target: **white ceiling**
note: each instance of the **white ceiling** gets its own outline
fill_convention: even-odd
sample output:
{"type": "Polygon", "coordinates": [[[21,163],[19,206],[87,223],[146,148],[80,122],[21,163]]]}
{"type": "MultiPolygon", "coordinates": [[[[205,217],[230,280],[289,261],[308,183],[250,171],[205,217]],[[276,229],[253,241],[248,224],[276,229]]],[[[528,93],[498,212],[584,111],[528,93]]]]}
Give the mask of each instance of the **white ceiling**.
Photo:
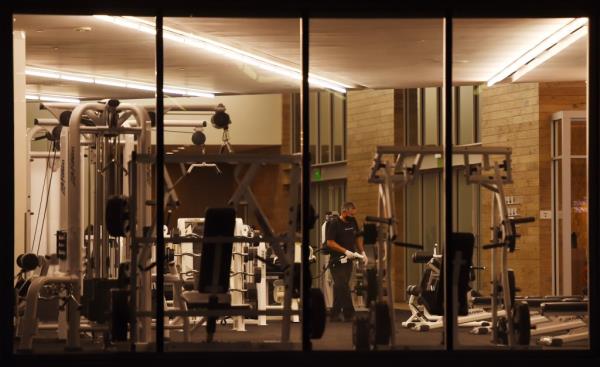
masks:
{"type": "MultiPolygon", "coordinates": [[[[314,19],[310,25],[310,72],[325,77],[360,88],[395,88],[437,86],[442,84],[443,23],[441,19],[314,19]]],[[[27,41],[27,65],[152,83],[154,79],[155,57],[154,36],[111,24],[90,16],[15,15],[14,30],[25,30],[27,41]],[[77,32],[78,27],[92,27],[90,32],[77,32]]],[[[454,25],[454,84],[468,84],[484,82],[542,39],[566,23],[568,19],[456,19],[454,25]]],[[[166,84],[225,93],[261,93],[299,90],[299,82],[283,78],[272,73],[180,44],[165,40],[164,59],[166,84]]],[[[208,38],[299,68],[300,62],[300,27],[298,19],[178,18],[167,18],[164,25],[208,38]]],[[[523,77],[520,81],[545,81],[586,80],[586,52],[587,36],[523,77]]],[[[91,98],[139,98],[153,96],[152,92],[139,91],[28,77],[28,90],[51,94],[74,95],[91,98]]]]}

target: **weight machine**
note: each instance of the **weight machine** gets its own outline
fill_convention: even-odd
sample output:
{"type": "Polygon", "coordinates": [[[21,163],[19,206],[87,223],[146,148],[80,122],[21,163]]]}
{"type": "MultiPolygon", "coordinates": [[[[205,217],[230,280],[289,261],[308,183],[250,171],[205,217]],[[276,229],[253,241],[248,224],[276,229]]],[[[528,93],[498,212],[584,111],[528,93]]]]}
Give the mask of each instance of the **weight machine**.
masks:
{"type": "MultiPolygon", "coordinates": [[[[504,185],[512,183],[511,149],[506,147],[484,147],[477,144],[452,147],[453,166],[465,166],[464,174],[468,184],[477,184],[492,192],[492,243],[482,247],[486,249],[492,249],[491,265],[492,279],[492,341],[499,344],[507,344],[511,347],[529,343],[529,312],[526,304],[522,303],[512,304],[508,275],[507,254],[514,251],[517,237],[516,225],[533,221],[532,217],[520,218],[509,218],[504,193],[504,185]],[[498,305],[500,299],[504,307],[503,312],[499,312],[498,305]],[[498,268],[498,256],[501,260],[498,268]]],[[[426,159],[431,167],[436,167],[436,160],[442,157],[444,150],[442,146],[378,146],[372,163],[368,182],[378,184],[378,217],[366,217],[367,222],[377,223],[379,227],[377,244],[378,252],[377,269],[378,284],[382,285],[385,276],[385,296],[383,289],[379,290],[377,297],[378,302],[371,306],[369,321],[357,320],[354,326],[354,341],[357,349],[367,349],[381,345],[392,347],[396,346],[394,326],[387,328],[386,324],[395,325],[395,317],[393,309],[393,289],[388,271],[391,267],[391,246],[395,245],[400,247],[422,249],[421,245],[400,242],[397,238],[398,231],[395,210],[395,191],[409,185],[419,173],[426,159]]],[[[454,301],[458,305],[466,305],[466,295],[455,293],[454,301]]]]}
{"type": "MultiPolygon", "coordinates": [[[[116,227],[109,214],[111,205],[104,206],[112,198],[122,195],[137,195],[138,229],[148,231],[152,229],[150,216],[152,183],[150,166],[143,167],[135,172],[137,185],[134,191],[128,184],[131,175],[126,167],[132,156],[151,153],[150,130],[153,117],[153,107],[144,107],[120,102],[116,100],[105,100],[98,102],[78,104],[58,103],[43,103],[40,108],[49,110],[56,119],[37,119],[28,135],[28,147],[33,134],[47,129],[47,135],[56,143],[60,142],[60,200],[60,229],[57,233],[57,253],[49,256],[49,260],[58,265],[58,272],[48,275],[48,262],[40,261],[40,274],[34,274],[34,268],[23,267],[20,276],[24,286],[19,288],[27,291],[21,297],[23,314],[16,313],[17,335],[20,339],[18,350],[26,352],[32,350],[34,337],[38,331],[38,308],[40,298],[59,299],[59,321],[57,326],[59,337],[67,340],[67,350],[76,350],[80,349],[80,330],[106,331],[108,319],[106,314],[108,291],[113,287],[118,287],[121,267],[130,257],[130,239],[124,237],[124,233],[111,233],[110,229],[116,227]],[[93,207],[92,231],[83,230],[86,197],[83,194],[83,160],[86,156],[94,175],[94,190],[89,195],[88,206],[93,207]]],[[[139,289],[142,309],[150,310],[151,304],[151,278],[149,273],[140,275],[134,289],[139,289]]],[[[151,326],[147,319],[139,327],[142,342],[149,342],[151,334],[151,326]]],[[[165,111],[182,109],[191,110],[201,109],[206,111],[206,106],[184,106],[166,105],[165,111]]],[[[167,121],[166,126],[206,126],[190,121],[167,121]]],[[[139,261],[147,266],[153,254],[146,252],[141,254],[139,261]]],[[[38,157],[39,153],[29,152],[29,158],[38,157]]],[[[132,336],[138,333],[137,328],[132,328],[132,336]]],[[[32,210],[28,204],[28,216],[32,210]]],[[[211,110],[216,111],[218,107],[212,106],[211,110]]],[[[218,111],[224,111],[222,104],[218,111]]],[[[27,228],[32,226],[26,222],[27,228]]]]}

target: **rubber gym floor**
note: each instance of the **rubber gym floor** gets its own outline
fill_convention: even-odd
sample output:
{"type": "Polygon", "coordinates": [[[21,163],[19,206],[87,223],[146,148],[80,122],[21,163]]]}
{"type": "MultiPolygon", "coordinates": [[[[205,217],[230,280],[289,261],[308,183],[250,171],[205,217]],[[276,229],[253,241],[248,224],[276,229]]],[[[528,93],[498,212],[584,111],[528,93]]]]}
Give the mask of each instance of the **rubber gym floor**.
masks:
{"type": "MultiPolygon", "coordinates": [[[[165,346],[165,351],[224,350],[263,350],[300,349],[301,341],[301,323],[293,323],[291,330],[291,341],[294,346],[282,346],[277,343],[281,334],[281,321],[270,320],[267,326],[247,325],[245,332],[233,331],[230,325],[218,325],[214,340],[216,344],[210,345],[197,343],[205,340],[205,327],[197,327],[192,334],[192,343],[184,343],[180,332],[172,330],[165,346]]],[[[417,332],[402,327],[401,322],[409,317],[409,311],[396,310],[397,323],[396,332],[396,349],[443,349],[442,340],[443,333],[442,329],[423,332],[417,332]]],[[[339,351],[352,350],[352,322],[328,322],[323,338],[313,341],[313,349],[339,351]]],[[[490,335],[474,335],[469,333],[471,328],[459,328],[458,339],[461,348],[470,349],[497,349],[490,343],[490,335]]],[[[54,332],[42,331],[40,337],[34,340],[34,353],[64,353],[64,343],[57,340],[54,332]]],[[[101,337],[94,341],[90,336],[83,336],[82,341],[82,352],[101,352],[104,347],[101,337]]],[[[584,341],[567,344],[561,347],[542,347],[536,344],[538,337],[532,337],[531,349],[588,349],[588,342],[584,341]]]]}

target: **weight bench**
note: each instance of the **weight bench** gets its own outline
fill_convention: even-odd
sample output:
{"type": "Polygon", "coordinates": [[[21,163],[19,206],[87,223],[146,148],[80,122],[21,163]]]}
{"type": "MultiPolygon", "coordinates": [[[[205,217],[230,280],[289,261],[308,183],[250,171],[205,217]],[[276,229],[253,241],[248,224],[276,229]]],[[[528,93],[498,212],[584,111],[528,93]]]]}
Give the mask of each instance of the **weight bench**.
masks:
{"type": "MultiPolygon", "coordinates": [[[[407,290],[410,295],[409,306],[412,313],[411,317],[401,325],[417,331],[425,331],[443,327],[444,303],[444,285],[443,257],[424,252],[418,252],[413,255],[413,262],[418,263],[426,263],[428,267],[424,270],[420,286],[409,286],[407,290]]],[[[458,297],[458,316],[470,317],[467,299],[475,238],[472,233],[453,233],[451,245],[447,249],[449,259],[455,259],[458,254],[458,263],[454,264],[458,277],[457,287],[458,297]]],[[[477,320],[467,320],[463,321],[459,319],[459,323],[463,323],[477,320]]]]}
{"type": "MultiPolygon", "coordinates": [[[[579,341],[583,341],[589,339],[589,329],[582,329],[589,326],[581,318],[551,326],[539,331],[535,329],[537,335],[544,333],[548,333],[565,330],[573,330],[565,335],[553,336],[541,336],[538,341],[540,345],[559,347],[566,343],[579,341]]],[[[588,301],[572,301],[570,302],[548,302],[540,304],[540,310],[543,315],[575,315],[585,317],[588,313],[588,301]]]]}
{"type": "MultiPolygon", "coordinates": [[[[249,305],[231,306],[230,283],[230,274],[234,232],[236,221],[236,213],[234,208],[207,208],[205,215],[204,230],[200,261],[200,266],[197,283],[194,290],[183,292],[182,297],[186,303],[188,309],[225,310],[247,310],[249,305]]],[[[212,342],[216,329],[217,317],[212,314],[206,317],[207,342],[212,342]]]]}

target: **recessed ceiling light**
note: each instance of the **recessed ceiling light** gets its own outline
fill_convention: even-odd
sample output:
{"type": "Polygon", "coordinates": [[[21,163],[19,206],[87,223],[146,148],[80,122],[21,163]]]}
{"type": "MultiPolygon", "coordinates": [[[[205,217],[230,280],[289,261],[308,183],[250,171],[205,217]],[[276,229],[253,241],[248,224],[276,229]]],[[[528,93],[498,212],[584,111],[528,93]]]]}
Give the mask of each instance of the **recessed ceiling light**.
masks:
{"type": "Polygon", "coordinates": [[[83,26],[81,27],[79,27],[75,28],[75,31],[80,32],[89,32],[93,29],[91,27],[83,26]]]}
{"type": "Polygon", "coordinates": [[[469,61],[471,60],[461,59],[459,60],[455,60],[455,63],[461,63],[463,64],[471,62],[469,61]]]}
{"type": "Polygon", "coordinates": [[[43,29],[36,29],[35,31],[36,33],[40,33],[46,31],[43,29]]]}
{"type": "Polygon", "coordinates": [[[57,47],[53,47],[53,51],[57,51],[60,49],[57,47]]]}
{"type": "Polygon", "coordinates": [[[186,69],[182,67],[177,70],[181,71],[184,71],[186,69]]]}

